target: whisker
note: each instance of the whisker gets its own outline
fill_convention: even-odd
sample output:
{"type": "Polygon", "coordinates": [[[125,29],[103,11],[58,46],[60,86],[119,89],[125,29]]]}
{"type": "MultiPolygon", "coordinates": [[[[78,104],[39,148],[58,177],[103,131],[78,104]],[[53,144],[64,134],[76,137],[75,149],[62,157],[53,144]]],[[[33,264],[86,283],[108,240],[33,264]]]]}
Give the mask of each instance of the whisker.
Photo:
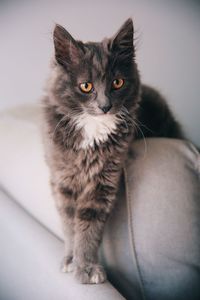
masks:
{"type": "Polygon", "coordinates": [[[142,130],[138,124],[137,123],[135,119],[135,121],[133,120],[134,125],[140,132],[142,136],[142,139],[144,143],[144,148],[145,148],[144,152],[144,156],[143,159],[144,159],[147,153],[147,144],[145,136],[142,130]]]}
{"type": "Polygon", "coordinates": [[[144,127],[145,129],[153,134],[154,134],[154,131],[149,128],[144,124],[138,120],[136,121],[138,122],[140,126],[144,127]]]}
{"type": "Polygon", "coordinates": [[[126,124],[128,127],[127,120],[128,117],[128,121],[131,122],[132,126],[133,126],[135,131],[137,132],[139,131],[141,133],[144,144],[144,159],[147,153],[147,144],[145,136],[143,132],[138,123],[141,123],[137,121],[139,120],[134,119],[133,116],[131,116],[129,112],[125,106],[122,106],[120,113],[121,114],[119,114],[122,119],[126,124]]]}
{"type": "Polygon", "coordinates": [[[65,121],[68,116],[66,115],[65,114],[57,124],[52,135],[52,141],[53,143],[56,132],[59,128],[59,124],[60,126],[62,122],[65,121]]]}

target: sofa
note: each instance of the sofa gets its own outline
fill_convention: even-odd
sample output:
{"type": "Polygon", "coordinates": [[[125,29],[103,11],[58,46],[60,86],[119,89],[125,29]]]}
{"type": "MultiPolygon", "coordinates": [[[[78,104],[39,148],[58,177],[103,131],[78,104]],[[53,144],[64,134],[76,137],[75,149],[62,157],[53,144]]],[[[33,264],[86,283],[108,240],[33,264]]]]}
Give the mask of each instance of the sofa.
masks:
{"type": "Polygon", "coordinates": [[[165,300],[200,300],[200,155],[196,148],[188,141],[160,138],[135,141],[133,148],[134,156],[126,162],[120,184],[115,208],[106,225],[104,236],[99,255],[108,275],[108,282],[97,285],[87,285],[79,284],[71,274],[60,273],[60,264],[64,250],[62,230],[60,222],[50,190],[48,169],[45,163],[40,128],[40,105],[24,105],[5,110],[0,112],[0,226],[1,230],[0,239],[0,300],[41,300],[92,299],[165,300]]]}

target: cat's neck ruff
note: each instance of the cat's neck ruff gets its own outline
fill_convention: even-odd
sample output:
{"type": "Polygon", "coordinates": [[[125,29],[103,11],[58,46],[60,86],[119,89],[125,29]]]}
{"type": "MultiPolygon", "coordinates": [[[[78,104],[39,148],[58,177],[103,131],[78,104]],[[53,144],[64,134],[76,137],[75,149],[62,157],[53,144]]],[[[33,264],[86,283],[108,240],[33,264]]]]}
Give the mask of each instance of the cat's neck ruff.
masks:
{"type": "Polygon", "coordinates": [[[112,114],[106,114],[95,116],[91,115],[87,113],[82,113],[81,115],[76,118],[75,122],[78,129],[82,129],[83,136],[83,140],[80,144],[80,148],[85,149],[89,148],[94,146],[94,143],[99,144],[105,142],[108,138],[110,134],[115,132],[117,128],[117,123],[119,122],[119,118],[116,115],[112,114]]]}

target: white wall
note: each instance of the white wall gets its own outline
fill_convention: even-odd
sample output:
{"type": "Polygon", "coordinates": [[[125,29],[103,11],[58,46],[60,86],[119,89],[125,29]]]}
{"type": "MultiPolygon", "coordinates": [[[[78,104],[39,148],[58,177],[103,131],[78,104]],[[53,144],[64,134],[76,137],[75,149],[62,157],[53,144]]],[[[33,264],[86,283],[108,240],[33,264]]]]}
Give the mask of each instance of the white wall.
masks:
{"type": "Polygon", "coordinates": [[[137,42],[137,59],[143,82],[150,84],[160,89],[167,98],[172,107],[183,124],[188,135],[195,142],[200,144],[200,66],[200,1],[170,0],[119,0],[93,0],[53,1],[49,0],[23,1],[8,0],[0,3],[0,107],[2,108],[25,102],[36,102],[41,95],[45,79],[48,73],[48,63],[53,50],[51,33],[55,22],[64,25],[76,38],[86,40],[100,40],[106,36],[111,36],[128,17],[133,17],[135,23],[137,42]]]}

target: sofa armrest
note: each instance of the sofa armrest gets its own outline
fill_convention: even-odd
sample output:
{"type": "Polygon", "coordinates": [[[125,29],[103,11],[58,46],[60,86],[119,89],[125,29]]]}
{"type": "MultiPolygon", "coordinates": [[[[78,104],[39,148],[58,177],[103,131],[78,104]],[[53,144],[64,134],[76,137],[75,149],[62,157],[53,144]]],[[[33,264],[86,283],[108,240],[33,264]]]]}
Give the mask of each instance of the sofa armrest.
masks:
{"type": "Polygon", "coordinates": [[[37,299],[48,300],[56,300],[54,299],[64,300],[69,299],[80,300],[106,300],[111,299],[116,300],[120,300],[124,299],[116,289],[108,282],[98,285],[83,285],[78,283],[71,274],[61,273],[59,269],[59,263],[63,253],[63,242],[55,236],[40,224],[12,199],[0,190],[0,226],[1,230],[0,241],[1,248],[0,263],[1,267],[0,272],[0,299],[10,299],[21,300],[26,299],[33,300],[37,299]]]}

